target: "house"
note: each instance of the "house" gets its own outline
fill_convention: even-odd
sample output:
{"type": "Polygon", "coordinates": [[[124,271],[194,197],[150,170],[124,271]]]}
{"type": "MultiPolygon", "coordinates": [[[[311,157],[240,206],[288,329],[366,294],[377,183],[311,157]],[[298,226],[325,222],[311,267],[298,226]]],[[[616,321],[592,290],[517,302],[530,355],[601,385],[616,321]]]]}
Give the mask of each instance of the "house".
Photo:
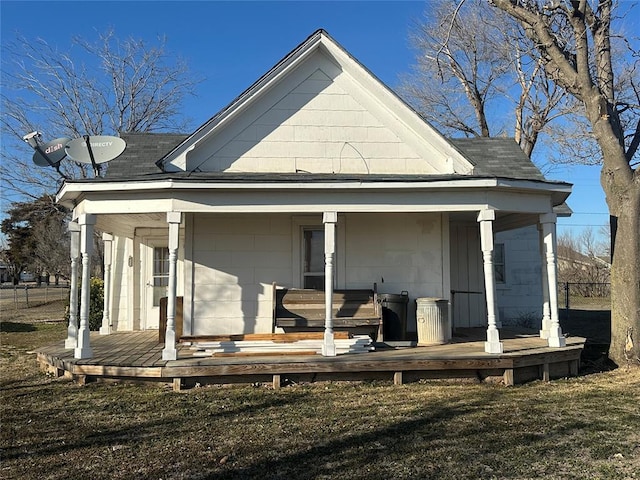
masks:
{"type": "Polygon", "coordinates": [[[0,283],[3,283],[11,281],[10,269],[9,268],[6,264],[2,263],[0,263],[0,283]]]}
{"type": "Polygon", "coordinates": [[[568,305],[567,301],[573,295],[584,297],[606,297],[610,296],[610,282],[611,264],[606,257],[602,258],[598,256],[582,254],[570,245],[560,242],[557,249],[558,279],[563,285],[565,301],[565,306],[568,305]]]}
{"type": "MultiPolygon", "coordinates": [[[[541,336],[552,346],[564,346],[557,313],[555,238],[557,210],[572,191],[568,183],[547,181],[511,139],[446,139],[328,35],[319,29],[227,106],[190,135],[122,135],[128,145],[123,155],[111,163],[106,178],[65,181],[56,200],[73,210],[71,267],[82,271],[83,286],[88,284],[91,240],[94,228],[105,233],[105,311],[101,332],[159,329],[160,297],[167,297],[164,359],[176,357],[176,311],[181,302],[182,335],[194,336],[270,332],[273,327],[273,284],[290,288],[324,288],[329,310],[334,289],[370,289],[375,283],[380,293],[410,292],[411,298],[441,298],[453,303],[453,327],[487,327],[486,353],[502,353],[500,310],[531,307],[541,321],[541,336]],[[509,296],[510,280],[517,294],[509,296]],[[518,270],[528,273],[516,280],[518,270]],[[508,269],[505,261],[520,267],[508,269]]],[[[67,348],[75,348],[76,359],[92,356],[87,324],[88,298],[82,298],[80,312],[71,311],[67,348]],[[79,328],[73,318],[79,314],[79,328]]],[[[331,314],[327,317],[323,353],[334,355],[331,314]]],[[[416,329],[415,304],[409,302],[409,329],[416,329]]]]}
{"type": "Polygon", "coordinates": [[[586,255],[578,251],[570,245],[562,244],[558,244],[557,250],[558,278],[560,282],[610,283],[610,276],[611,264],[607,257],[601,257],[594,255],[586,255]]]}

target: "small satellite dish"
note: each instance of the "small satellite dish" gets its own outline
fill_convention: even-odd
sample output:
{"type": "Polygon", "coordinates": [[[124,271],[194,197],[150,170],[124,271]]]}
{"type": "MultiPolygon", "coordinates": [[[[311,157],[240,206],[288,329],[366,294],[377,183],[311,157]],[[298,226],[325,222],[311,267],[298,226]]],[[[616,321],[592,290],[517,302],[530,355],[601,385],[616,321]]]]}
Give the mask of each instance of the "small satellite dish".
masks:
{"type": "Polygon", "coordinates": [[[68,143],[65,148],[67,155],[77,162],[92,164],[98,164],[105,163],[117,157],[122,154],[126,147],[126,143],[122,138],[111,136],[84,136],[73,140],[68,143]]]}
{"type": "Polygon", "coordinates": [[[67,154],[65,148],[65,147],[72,139],[65,137],[61,137],[47,143],[38,147],[34,153],[33,157],[33,161],[36,165],[44,167],[49,166],[56,166],[62,161],[67,154]]]}

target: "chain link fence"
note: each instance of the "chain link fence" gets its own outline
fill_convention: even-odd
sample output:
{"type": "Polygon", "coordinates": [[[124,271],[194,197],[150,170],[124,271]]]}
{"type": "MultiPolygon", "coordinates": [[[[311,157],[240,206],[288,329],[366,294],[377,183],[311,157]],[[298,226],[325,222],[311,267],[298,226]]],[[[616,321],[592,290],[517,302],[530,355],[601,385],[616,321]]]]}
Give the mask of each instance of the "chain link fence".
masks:
{"type": "Polygon", "coordinates": [[[578,282],[560,282],[558,285],[558,308],[568,310],[572,309],[577,310],[610,310],[611,306],[611,283],[578,282]]]}
{"type": "Polygon", "coordinates": [[[39,286],[26,284],[27,285],[13,285],[0,287],[0,299],[3,309],[13,308],[16,310],[41,306],[51,302],[69,299],[70,289],[68,285],[43,285],[39,286]]]}

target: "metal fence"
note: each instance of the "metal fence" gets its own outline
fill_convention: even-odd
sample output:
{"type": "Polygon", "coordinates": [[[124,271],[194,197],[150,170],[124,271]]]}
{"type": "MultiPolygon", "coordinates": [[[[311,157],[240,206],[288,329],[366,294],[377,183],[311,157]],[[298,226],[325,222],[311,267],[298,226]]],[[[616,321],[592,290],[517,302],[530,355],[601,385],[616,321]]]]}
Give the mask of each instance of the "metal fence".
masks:
{"type": "Polygon", "coordinates": [[[562,282],[558,284],[558,303],[559,308],[568,310],[570,309],[593,310],[609,310],[611,306],[611,283],[594,283],[582,282],[578,283],[568,282],[562,282]]]}
{"type": "MultiPolygon", "coordinates": [[[[560,282],[558,286],[558,307],[562,309],[606,310],[610,309],[610,283],[560,282]]],[[[34,307],[54,301],[69,299],[69,285],[45,285],[38,286],[34,285],[5,285],[0,288],[0,299],[5,309],[12,304],[16,309],[34,307]]]]}
{"type": "Polygon", "coordinates": [[[9,308],[10,306],[16,309],[37,307],[51,302],[69,300],[69,285],[44,285],[39,286],[27,284],[28,285],[6,286],[0,287],[0,298],[3,308],[9,308]]]}

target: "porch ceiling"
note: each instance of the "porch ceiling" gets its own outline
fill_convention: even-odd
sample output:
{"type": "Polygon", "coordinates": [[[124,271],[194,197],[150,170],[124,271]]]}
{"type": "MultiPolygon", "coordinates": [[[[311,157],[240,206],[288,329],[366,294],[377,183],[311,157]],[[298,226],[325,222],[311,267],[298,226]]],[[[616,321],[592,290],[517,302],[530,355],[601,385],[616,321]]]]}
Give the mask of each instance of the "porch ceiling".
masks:
{"type": "Polygon", "coordinates": [[[127,215],[117,214],[108,214],[98,215],[96,219],[96,228],[101,231],[109,232],[120,236],[133,237],[136,228],[162,228],[167,229],[167,217],[166,213],[132,213],[127,215]]]}
{"type": "MultiPolygon", "coordinates": [[[[96,223],[96,228],[101,231],[109,232],[118,235],[132,237],[136,229],[141,228],[158,228],[167,229],[166,213],[149,213],[145,214],[133,213],[131,214],[102,214],[97,216],[96,223]]],[[[503,212],[497,212],[494,231],[498,232],[531,225],[537,224],[539,216],[536,214],[530,214],[503,212]]],[[[451,223],[476,224],[478,212],[474,211],[465,211],[463,212],[450,212],[449,217],[451,223]]]]}

